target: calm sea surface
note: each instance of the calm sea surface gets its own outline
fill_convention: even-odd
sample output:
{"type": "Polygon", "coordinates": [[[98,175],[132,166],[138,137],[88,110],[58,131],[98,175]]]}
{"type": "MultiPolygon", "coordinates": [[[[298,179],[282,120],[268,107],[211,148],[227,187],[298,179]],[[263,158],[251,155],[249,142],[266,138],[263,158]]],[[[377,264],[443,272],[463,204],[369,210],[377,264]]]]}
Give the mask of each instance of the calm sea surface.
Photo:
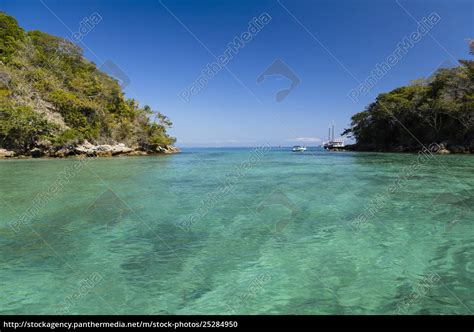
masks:
{"type": "Polygon", "coordinates": [[[138,157],[97,158],[81,163],[77,160],[0,160],[0,314],[8,314],[393,314],[472,314],[474,310],[474,156],[457,155],[420,157],[416,155],[347,152],[331,153],[315,149],[300,153],[266,147],[258,149],[186,149],[178,155],[138,157]]]}

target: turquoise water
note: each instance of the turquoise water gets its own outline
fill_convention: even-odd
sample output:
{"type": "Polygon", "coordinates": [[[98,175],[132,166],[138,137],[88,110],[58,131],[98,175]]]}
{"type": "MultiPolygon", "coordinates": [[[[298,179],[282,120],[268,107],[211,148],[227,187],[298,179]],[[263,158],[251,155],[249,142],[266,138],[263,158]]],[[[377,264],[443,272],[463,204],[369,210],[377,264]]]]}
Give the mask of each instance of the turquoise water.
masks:
{"type": "Polygon", "coordinates": [[[99,158],[80,163],[76,160],[0,160],[1,190],[0,227],[0,314],[6,314],[335,314],[472,314],[474,310],[474,211],[474,160],[472,156],[453,155],[432,157],[420,162],[417,155],[312,151],[293,153],[286,149],[264,148],[257,151],[253,149],[186,149],[179,155],[136,157],[99,158]],[[70,170],[66,182],[62,170],[70,170]],[[411,165],[417,166],[413,173],[406,169],[411,165]],[[18,219],[28,211],[30,218],[18,219]],[[374,213],[361,221],[370,209],[374,213]],[[35,197],[50,197],[38,202],[35,197]]]}

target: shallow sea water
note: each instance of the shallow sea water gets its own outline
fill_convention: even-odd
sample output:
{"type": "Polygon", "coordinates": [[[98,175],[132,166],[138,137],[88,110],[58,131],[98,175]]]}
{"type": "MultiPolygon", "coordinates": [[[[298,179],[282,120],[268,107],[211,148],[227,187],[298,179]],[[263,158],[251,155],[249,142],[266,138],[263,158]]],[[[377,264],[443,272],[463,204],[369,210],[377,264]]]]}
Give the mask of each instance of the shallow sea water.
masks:
{"type": "Polygon", "coordinates": [[[102,158],[89,159],[80,168],[76,159],[50,160],[0,160],[0,314],[398,314],[472,314],[474,310],[474,157],[461,155],[430,156],[421,161],[417,155],[372,153],[333,152],[311,149],[303,153],[293,153],[287,149],[265,148],[185,149],[182,154],[161,156],[102,158]],[[63,170],[69,171],[69,179],[64,182],[63,170]]]}

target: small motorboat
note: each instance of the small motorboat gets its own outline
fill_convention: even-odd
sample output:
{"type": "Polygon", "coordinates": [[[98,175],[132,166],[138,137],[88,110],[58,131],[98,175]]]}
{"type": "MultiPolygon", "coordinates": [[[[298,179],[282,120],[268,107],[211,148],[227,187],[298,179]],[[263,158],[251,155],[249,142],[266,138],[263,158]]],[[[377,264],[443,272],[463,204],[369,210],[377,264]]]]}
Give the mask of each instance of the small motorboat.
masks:
{"type": "Polygon", "coordinates": [[[307,148],[302,146],[294,146],[292,149],[293,152],[301,152],[306,151],[307,148]]]}

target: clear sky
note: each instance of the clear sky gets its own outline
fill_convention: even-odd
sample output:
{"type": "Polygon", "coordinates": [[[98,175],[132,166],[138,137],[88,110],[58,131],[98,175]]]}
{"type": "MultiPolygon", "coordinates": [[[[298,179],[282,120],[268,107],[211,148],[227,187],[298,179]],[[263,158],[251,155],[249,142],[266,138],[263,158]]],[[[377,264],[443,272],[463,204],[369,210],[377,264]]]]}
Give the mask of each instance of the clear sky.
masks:
{"type": "Polygon", "coordinates": [[[425,1],[419,0],[335,0],[292,1],[288,0],[242,1],[215,1],[129,0],[78,1],[34,0],[26,1],[0,0],[0,9],[15,17],[26,30],[38,29],[54,35],[71,38],[73,33],[81,30],[81,22],[97,12],[102,19],[94,27],[82,28],[82,41],[78,43],[84,50],[85,56],[99,66],[110,60],[124,72],[131,81],[125,89],[126,95],[169,116],[175,124],[170,133],[178,138],[177,146],[255,146],[266,143],[274,145],[319,144],[318,139],[326,139],[328,124],[334,120],[337,134],[349,125],[351,115],[360,111],[380,93],[408,83],[413,79],[429,75],[442,63],[469,57],[466,39],[474,38],[473,28],[474,2],[467,0],[425,1]],[[387,60],[402,40],[418,29],[417,21],[435,12],[441,19],[419,38],[371,89],[354,103],[348,96],[348,92],[366,79],[377,64],[387,60]],[[239,49],[232,59],[186,102],[178,95],[196,80],[206,66],[225,51],[229,42],[249,29],[249,22],[267,12],[271,19],[239,49]],[[290,81],[278,75],[269,77],[257,84],[257,77],[279,57],[299,79],[299,83],[280,103],[274,98],[278,91],[289,87],[290,81]]]}

